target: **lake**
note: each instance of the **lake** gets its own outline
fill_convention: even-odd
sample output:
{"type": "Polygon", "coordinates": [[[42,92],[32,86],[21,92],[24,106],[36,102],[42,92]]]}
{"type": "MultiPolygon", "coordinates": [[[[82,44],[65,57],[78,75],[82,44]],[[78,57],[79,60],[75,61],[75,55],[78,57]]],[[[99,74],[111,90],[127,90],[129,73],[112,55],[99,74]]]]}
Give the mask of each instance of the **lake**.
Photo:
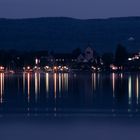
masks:
{"type": "Polygon", "coordinates": [[[9,74],[0,73],[0,114],[3,115],[17,114],[24,115],[47,115],[58,116],[80,115],[78,116],[87,115],[100,116],[104,115],[109,116],[139,116],[140,110],[140,73],[84,73],[79,72],[75,73],[29,73],[15,74],[7,75],[9,74]]]}

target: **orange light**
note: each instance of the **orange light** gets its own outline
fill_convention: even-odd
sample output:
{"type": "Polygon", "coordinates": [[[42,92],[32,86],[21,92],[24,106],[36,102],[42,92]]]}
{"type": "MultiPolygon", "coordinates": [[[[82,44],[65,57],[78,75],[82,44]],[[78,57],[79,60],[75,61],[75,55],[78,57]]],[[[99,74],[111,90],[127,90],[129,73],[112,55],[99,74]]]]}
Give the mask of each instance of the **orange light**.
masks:
{"type": "Polygon", "coordinates": [[[54,66],[54,70],[58,69],[56,68],[58,67],[54,66]]]}
{"type": "Polygon", "coordinates": [[[2,66],[0,66],[0,70],[4,70],[4,67],[2,66]]]}

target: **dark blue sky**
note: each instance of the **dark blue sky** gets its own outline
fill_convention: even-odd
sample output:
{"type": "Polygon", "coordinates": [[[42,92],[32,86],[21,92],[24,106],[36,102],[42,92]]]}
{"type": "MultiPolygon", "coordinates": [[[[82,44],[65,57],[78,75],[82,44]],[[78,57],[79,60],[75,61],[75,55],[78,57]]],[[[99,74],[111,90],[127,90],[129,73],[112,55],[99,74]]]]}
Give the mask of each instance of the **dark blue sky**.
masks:
{"type": "Polygon", "coordinates": [[[129,16],[140,16],[140,0],[0,0],[0,17],[13,18],[20,18],[39,17],[65,16],[69,17],[82,18],[84,19],[89,18],[100,18],[129,16]]]}

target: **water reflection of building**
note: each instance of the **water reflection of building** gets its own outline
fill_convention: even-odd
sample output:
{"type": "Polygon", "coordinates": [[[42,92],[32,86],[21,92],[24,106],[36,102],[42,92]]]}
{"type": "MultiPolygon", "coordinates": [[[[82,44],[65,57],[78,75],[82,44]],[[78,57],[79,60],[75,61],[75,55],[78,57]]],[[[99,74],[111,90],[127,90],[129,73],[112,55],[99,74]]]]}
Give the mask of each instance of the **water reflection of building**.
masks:
{"type": "Polygon", "coordinates": [[[38,99],[38,95],[40,92],[40,73],[36,72],[33,77],[33,74],[29,73],[23,73],[23,92],[26,96],[27,94],[27,98],[28,104],[30,102],[31,98],[31,91],[33,87],[34,89],[35,99],[36,103],[38,99]],[[32,84],[33,82],[34,86],[32,84]]]}
{"type": "Polygon", "coordinates": [[[25,93],[25,85],[26,77],[25,73],[23,73],[23,93],[25,93]]]}
{"type": "Polygon", "coordinates": [[[4,89],[4,73],[0,73],[0,103],[2,104],[3,103],[3,99],[4,89]]]}
{"type": "Polygon", "coordinates": [[[96,86],[96,79],[97,81],[96,77],[96,73],[92,73],[92,90],[95,91],[97,87],[96,86]]]}
{"type": "Polygon", "coordinates": [[[38,99],[38,93],[39,95],[39,99],[43,99],[44,93],[40,92],[40,88],[38,87],[42,86],[41,91],[45,90],[45,96],[46,96],[50,99],[47,99],[47,103],[53,103],[56,108],[59,102],[60,103],[60,105],[63,100],[67,99],[70,100],[74,93],[80,93],[78,94],[73,96],[77,96],[81,97],[80,100],[89,105],[94,104],[94,103],[98,105],[99,104],[104,105],[102,104],[108,105],[114,109],[129,109],[130,112],[137,103],[137,107],[138,107],[139,101],[139,90],[140,92],[139,86],[140,84],[139,79],[139,75],[134,75],[122,73],[114,73],[110,74],[110,78],[108,75],[101,73],[92,73],[92,88],[91,85],[91,75],[81,75],[77,75],[77,79],[75,74],[72,78],[69,73],[45,73],[44,78],[43,76],[41,83],[42,83],[40,86],[40,75],[37,73],[35,73],[35,79],[30,76],[33,74],[26,74],[26,79],[22,80],[27,82],[26,83],[26,94],[28,90],[28,101],[31,101],[30,95],[32,86],[31,85],[33,79],[33,84],[35,84],[35,89],[33,89],[35,92],[36,102],[38,99]],[[74,82],[78,79],[77,85],[76,82],[74,82]],[[71,95],[67,93],[72,93],[71,95]]]}
{"type": "Polygon", "coordinates": [[[62,87],[62,75],[63,74],[59,73],[59,97],[61,97],[62,87]]]}
{"type": "Polygon", "coordinates": [[[54,96],[55,100],[57,97],[61,97],[62,95],[62,93],[67,93],[68,91],[68,85],[69,87],[68,78],[68,73],[58,73],[60,74],[54,73],[53,78],[54,76],[54,85],[53,83],[54,87],[54,96]],[[60,95],[57,95],[58,94],[60,95]]]}
{"type": "Polygon", "coordinates": [[[112,73],[112,84],[113,94],[113,98],[115,98],[115,79],[116,81],[115,77],[116,79],[115,74],[116,73],[112,73]]]}
{"type": "Polygon", "coordinates": [[[28,100],[28,104],[30,101],[30,73],[28,73],[27,76],[27,88],[28,100]]]}
{"type": "Polygon", "coordinates": [[[35,76],[35,100],[37,103],[38,95],[40,92],[40,73],[37,73],[36,71],[35,76]]]}
{"type": "Polygon", "coordinates": [[[27,98],[29,104],[30,101],[30,92],[31,88],[30,90],[31,86],[31,74],[29,73],[23,73],[23,92],[24,94],[27,93],[27,98]],[[27,92],[26,93],[26,91],[27,91],[27,92]]]}
{"type": "Polygon", "coordinates": [[[27,97],[28,103],[31,101],[31,92],[32,88],[34,87],[35,101],[36,103],[38,100],[39,96],[43,96],[42,92],[40,91],[41,89],[41,87],[40,86],[44,87],[45,85],[45,89],[43,89],[42,90],[42,91],[45,90],[46,96],[46,98],[52,97],[50,96],[52,88],[53,90],[55,100],[57,97],[61,98],[63,93],[67,93],[68,91],[69,82],[68,77],[69,79],[68,73],[52,73],[54,74],[49,73],[45,73],[45,76],[42,81],[43,84],[41,85],[41,78],[40,80],[41,76],[40,73],[36,72],[34,75],[30,73],[23,73],[23,93],[28,96],[27,97]],[[34,86],[32,84],[33,82],[34,84],[34,86]],[[53,77],[50,76],[52,75],[53,77]],[[50,79],[51,78],[53,79],[50,79]]]}
{"type": "Polygon", "coordinates": [[[68,91],[68,73],[64,73],[64,88],[67,93],[68,91]]]}
{"type": "Polygon", "coordinates": [[[46,87],[47,99],[49,96],[49,73],[46,73],[46,87]]]}
{"type": "Polygon", "coordinates": [[[120,74],[118,73],[112,73],[111,76],[112,91],[113,95],[113,99],[115,102],[120,104],[122,101],[122,99],[124,103],[126,101],[128,107],[128,111],[130,111],[134,105],[139,104],[139,83],[140,85],[139,79],[139,75],[133,75],[129,74],[129,75],[121,73],[120,74]],[[127,90],[126,88],[127,85],[127,90]]]}
{"type": "Polygon", "coordinates": [[[133,77],[129,76],[128,83],[128,102],[130,106],[132,102],[132,78],[133,77]]]}
{"type": "Polygon", "coordinates": [[[136,94],[137,100],[137,104],[139,104],[139,78],[137,74],[136,81],[136,94]]]}
{"type": "Polygon", "coordinates": [[[58,74],[54,73],[54,97],[56,100],[57,96],[57,75],[58,74]]]}

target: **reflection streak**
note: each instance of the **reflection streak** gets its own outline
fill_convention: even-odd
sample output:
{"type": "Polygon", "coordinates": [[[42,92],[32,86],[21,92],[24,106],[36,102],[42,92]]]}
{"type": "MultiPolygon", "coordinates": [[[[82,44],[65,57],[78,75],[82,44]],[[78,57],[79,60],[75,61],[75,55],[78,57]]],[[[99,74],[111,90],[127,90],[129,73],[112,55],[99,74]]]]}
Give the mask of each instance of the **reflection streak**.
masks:
{"type": "Polygon", "coordinates": [[[94,84],[94,90],[96,90],[96,73],[93,74],[94,84]]]}
{"type": "Polygon", "coordinates": [[[35,74],[35,101],[37,101],[38,95],[38,77],[36,72],[35,74]]]}
{"type": "Polygon", "coordinates": [[[50,74],[46,73],[46,93],[50,92],[49,91],[49,75],[50,74]]]}
{"type": "Polygon", "coordinates": [[[64,86],[66,91],[68,91],[68,73],[65,73],[64,76],[64,86]]]}
{"type": "Polygon", "coordinates": [[[2,104],[3,103],[3,99],[4,89],[4,73],[1,73],[0,76],[0,103],[2,104]]]}
{"type": "Polygon", "coordinates": [[[136,91],[137,101],[137,105],[139,102],[139,79],[137,75],[136,82],[136,91]]]}
{"type": "Polygon", "coordinates": [[[28,97],[28,104],[30,100],[30,74],[28,72],[27,77],[27,85],[28,97]]]}
{"type": "Polygon", "coordinates": [[[39,89],[39,94],[40,92],[40,73],[38,73],[38,77],[39,81],[38,80],[39,83],[39,87],[38,85],[39,89]]]}
{"type": "Polygon", "coordinates": [[[113,94],[113,98],[115,98],[115,73],[113,73],[112,76],[112,82],[113,94]]]}
{"type": "Polygon", "coordinates": [[[132,102],[131,99],[132,101],[132,80],[131,76],[129,76],[128,83],[128,92],[129,100],[129,104],[133,103],[132,102]]]}
{"type": "Polygon", "coordinates": [[[57,76],[55,72],[54,77],[54,97],[56,100],[57,94],[56,96],[57,88],[57,84],[56,86],[57,83],[56,79],[57,81],[56,77],[57,79],[56,75],[57,76]]]}
{"type": "Polygon", "coordinates": [[[25,93],[25,73],[23,71],[23,93],[25,93]]]}
{"type": "Polygon", "coordinates": [[[61,91],[62,89],[61,90],[62,84],[62,79],[61,81],[62,76],[60,72],[59,75],[59,94],[61,97],[61,91]]]}

